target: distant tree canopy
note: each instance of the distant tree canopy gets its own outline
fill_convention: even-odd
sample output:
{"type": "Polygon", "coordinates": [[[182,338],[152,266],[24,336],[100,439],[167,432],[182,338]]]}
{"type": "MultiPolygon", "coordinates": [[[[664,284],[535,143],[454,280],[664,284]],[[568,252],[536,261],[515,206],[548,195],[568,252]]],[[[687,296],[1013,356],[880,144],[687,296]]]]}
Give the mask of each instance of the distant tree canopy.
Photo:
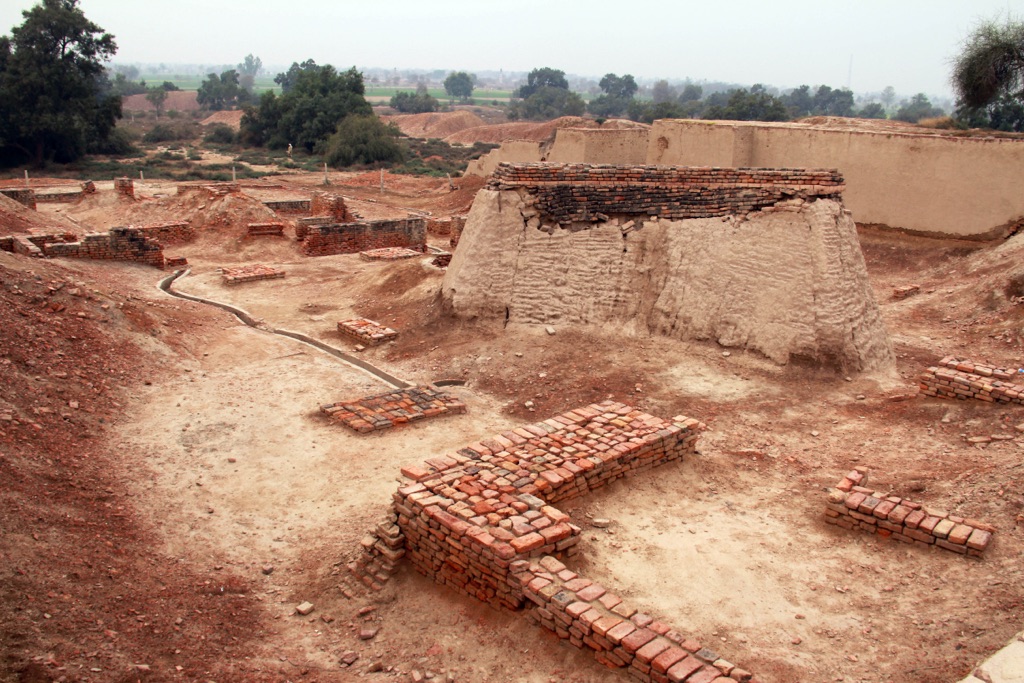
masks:
{"type": "Polygon", "coordinates": [[[117,51],[114,37],[86,18],[76,0],[44,0],[22,13],[25,22],[11,30],[11,36],[0,36],[0,162],[10,165],[27,162],[42,166],[47,161],[73,161],[89,151],[101,151],[110,141],[116,121],[121,115],[120,97],[113,92],[103,64],[117,51]]]}
{"type": "MultiPolygon", "coordinates": [[[[328,138],[340,130],[339,125],[349,116],[373,117],[372,108],[364,97],[365,89],[362,74],[354,68],[339,73],[330,65],[318,66],[310,60],[302,65],[294,64],[287,74],[279,74],[275,81],[283,85],[284,92],[279,96],[270,91],[261,95],[258,106],[247,108],[241,122],[241,135],[243,140],[255,145],[280,149],[292,144],[309,152],[324,152],[328,138]]],[[[365,122],[346,129],[346,140],[366,130],[365,122]]],[[[350,158],[345,153],[337,152],[333,158],[339,160],[350,158]]],[[[360,149],[381,149],[375,144],[368,144],[360,149]]]]}
{"type": "Polygon", "coordinates": [[[880,103],[872,102],[865,105],[856,115],[861,118],[872,119],[887,119],[887,114],[885,109],[880,103]]]}
{"type": "Polygon", "coordinates": [[[233,69],[221,73],[219,77],[214,73],[210,73],[207,78],[200,86],[197,93],[197,100],[201,107],[216,111],[235,108],[247,104],[251,98],[250,93],[243,89],[240,84],[240,78],[238,72],[233,69]]]}
{"type": "Polygon", "coordinates": [[[1016,132],[1024,131],[1024,21],[1008,20],[1001,24],[994,21],[986,21],[977,26],[966,39],[960,55],[955,59],[951,78],[957,98],[956,118],[964,125],[1016,132]]]}
{"type": "Polygon", "coordinates": [[[922,119],[942,116],[945,112],[940,108],[933,106],[927,96],[923,93],[918,93],[909,100],[904,102],[897,111],[893,117],[894,119],[911,123],[916,123],[922,119]]]}
{"type": "Polygon", "coordinates": [[[403,147],[398,143],[399,132],[396,127],[384,124],[379,118],[372,114],[364,115],[354,114],[345,117],[338,125],[336,131],[327,141],[325,147],[325,161],[333,167],[345,167],[357,164],[370,164],[382,162],[401,162],[404,158],[403,147]]]}
{"type": "Polygon", "coordinates": [[[444,87],[446,92],[450,98],[466,101],[471,97],[474,87],[474,77],[466,72],[451,72],[444,81],[444,87]]]}
{"type": "Polygon", "coordinates": [[[242,88],[248,92],[252,93],[255,79],[262,70],[262,60],[258,57],[250,53],[237,65],[236,69],[239,74],[239,83],[242,88]]]}
{"type": "Polygon", "coordinates": [[[803,85],[780,97],[791,118],[798,118],[808,116],[830,116],[849,117],[854,115],[855,102],[853,92],[848,89],[834,89],[829,86],[821,85],[812,95],[810,85],[803,85]]]}
{"type": "Polygon", "coordinates": [[[527,99],[540,89],[545,87],[569,90],[568,82],[563,71],[545,67],[532,70],[528,75],[527,83],[514,92],[514,97],[525,100],[527,99]]]}
{"type": "Polygon", "coordinates": [[[162,115],[164,102],[166,101],[168,91],[162,87],[156,87],[147,89],[146,98],[155,108],[157,119],[162,115]]]}
{"type": "Polygon", "coordinates": [[[789,113],[782,100],[768,93],[764,86],[756,83],[749,91],[742,89],[732,90],[725,105],[713,105],[706,110],[703,117],[708,119],[767,121],[785,121],[790,119],[789,113]]]}
{"type": "Polygon", "coordinates": [[[411,93],[403,91],[397,92],[391,99],[389,104],[394,109],[402,113],[424,113],[437,111],[439,105],[438,100],[430,95],[427,91],[426,87],[421,84],[416,93],[411,93]]]}
{"type": "Polygon", "coordinates": [[[613,73],[609,73],[602,78],[599,85],[604,94],[591,101],[588,107],[589,112],[596,116],[605,118],[621,116],[628,109],[629,105],[638,89],[637,85],[632,75],[627,75],[620,77],[613,73]]]}

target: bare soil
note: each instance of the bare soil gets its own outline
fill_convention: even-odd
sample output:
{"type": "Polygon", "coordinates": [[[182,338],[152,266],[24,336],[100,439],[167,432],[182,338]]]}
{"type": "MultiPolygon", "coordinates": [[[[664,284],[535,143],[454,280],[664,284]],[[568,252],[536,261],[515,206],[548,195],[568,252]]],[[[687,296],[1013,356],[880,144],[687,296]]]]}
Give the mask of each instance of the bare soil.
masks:
{"type": "MultiPolygon", "coordinates": [[[[623,481],[565,508],[586,531],[573,567],[769,681],[956,681],[1020,630],[1024,504],[1020,407],[911,398],[918,372],[948,352],[1011,367],[1021,365],[1021,236],[991,246],[860,231],[869,273],[898,354],[897,375],[844,377],[824,368],[776,365],[754,354],[603,329],[544,328],[451,320],[440,309],[437,293],[443,273],[424,260],[370,263],[351,255],[307,259],[287,240],[245,240],[242,219],[206,222],[200,240],[168,250],[188,257],[193,270],[176,288],[240,306],[275,327],[301,331],[348,350],[334,325],[356,314],[399,328],[398,342],[362,352],[366,359],[411,382],[460,378],[469,413],[361,437],[321,418],[317,405],[385,390],[378,380],[306,345],[246,326],[222,310],[169,297],[154,286],[164,274],[141,266],[65,260],[39,261],[0,252],[0,500],[4,532],[0,539],[0,681],[292,681],[413,680],[412,671],[463,681],[620,681],[625,679],[510,613],[502,613],[438,586],[405,567],[380,593],[344,594],[344,564],[388,505],[401,468],[503,429],[612,396],[666,417],[684,413],[710,424],[695,458],[623,481]],[[872,485],[996,525],[996,542],[981,561],[835,529],[822,521],[826,491],[854,464],[871,468],[872,485]],[[215,268],[240,261],[284,266],[287,278],[228,287],[221,284],[215,268]],[[920,283],[920,296],[891,301],[892,286],[920,283]],[[995,434],[1015,437],[974,447],[964,437],[995,434]],[[308,617],[294,613],[303,600],[315,604],[308,617]],[[358,630],[380,628],[374,639],[360,640],[358,630]],[[350,667],[338,662],[349,651],[360,655],[350,667]],[[595,516],[613,520],[607,530],[591,524],[595,516]]],[[[394,213],[411,208],[441,216],[463,209],[473,190],[450,193],[435,180],[394,179],[382,194],[375,174],[330,177],[338,192],[394,213]]],[[[58,209],[87,228],[104,229],[144,212],[142,207],[97,201],[77,207],[41,206],[40,217],[58,209]]],[[[168,198],[151,199],[153,216],[204,210],[168,198]]],[[[288,187],[312,190],[322,178],[313,173],[288,187]]]]}

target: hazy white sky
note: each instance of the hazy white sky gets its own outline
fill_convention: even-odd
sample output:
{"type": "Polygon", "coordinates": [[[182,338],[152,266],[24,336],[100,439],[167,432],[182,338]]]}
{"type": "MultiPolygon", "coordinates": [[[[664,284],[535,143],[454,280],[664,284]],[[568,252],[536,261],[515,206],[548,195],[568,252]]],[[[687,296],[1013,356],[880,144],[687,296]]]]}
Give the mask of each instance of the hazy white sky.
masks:
{"type": "MultiPolygon", "coordinates": [[[[363,67],[525,71],[545,65],[574,74],[599,77],[608,72],[651,78],[717,80],[747,84],[760,82],[781,87],[824,84],[867,92],[893,85],[900,94],[949,95],[949,62],[972,27],[982,18],[1024,15],[1024,0],[718,0],[695,2],[680,0],[515,0],[500,3],[486,0],[291,0],[80,0],[86,16],[115,36],[119,47],[115,62],[234,64],[251,51],[267,65],[285,65],[310,58],[342,68],[363,67]]],[[[0,0],[0,33],[22,22],[21,11],[34,5],[36,0],[0,0]]]]}

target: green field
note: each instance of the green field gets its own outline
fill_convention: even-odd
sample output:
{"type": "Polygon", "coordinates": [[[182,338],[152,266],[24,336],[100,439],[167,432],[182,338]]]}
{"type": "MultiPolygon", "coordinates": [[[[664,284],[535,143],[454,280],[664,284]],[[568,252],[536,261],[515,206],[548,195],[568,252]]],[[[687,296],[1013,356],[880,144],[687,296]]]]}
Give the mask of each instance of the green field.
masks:
{"type": "MultiPolygon", "coordinates": [[[[201,84],[207,77],[193,74],[189,75],[161,74],[141,74],[140,79],[145,81],[148,86],[156,86],[161,84],[165,81],[169,81],[182,90],[198,90],[201,84]]],[[[273,76],[260,76],[255,79],[254,89],[258,94],[268,90],[278,88],[273,76]]]]}

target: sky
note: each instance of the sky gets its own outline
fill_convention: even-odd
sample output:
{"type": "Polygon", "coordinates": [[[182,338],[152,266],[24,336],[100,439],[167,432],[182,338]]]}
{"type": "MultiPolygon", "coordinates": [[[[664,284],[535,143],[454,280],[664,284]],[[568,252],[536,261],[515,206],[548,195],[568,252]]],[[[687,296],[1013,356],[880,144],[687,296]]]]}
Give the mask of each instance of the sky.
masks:
{"type": "MultiPolygon", "coordinates": [[[[971,30],[982,18],[1024,18],[1024,0],[617,0],[517,0],[499,3],[487,0],[292,0],[79,0],[87,18],[114,35],[119,48],[113,63],[236,64],[249,52],[260,57],[265,65],[286,65],[308,59],[338,67],[525,71],[546,66],[581,76],[630,73],[639,79],[686,79],[793,87],[803,84],[848,87],[859,93],[878,92],[890,84],[902,95],[950,96],[950,62],[971,30]]],[[[7,34],[37,0],[0,0],[0,33],[7,34]]]]}

